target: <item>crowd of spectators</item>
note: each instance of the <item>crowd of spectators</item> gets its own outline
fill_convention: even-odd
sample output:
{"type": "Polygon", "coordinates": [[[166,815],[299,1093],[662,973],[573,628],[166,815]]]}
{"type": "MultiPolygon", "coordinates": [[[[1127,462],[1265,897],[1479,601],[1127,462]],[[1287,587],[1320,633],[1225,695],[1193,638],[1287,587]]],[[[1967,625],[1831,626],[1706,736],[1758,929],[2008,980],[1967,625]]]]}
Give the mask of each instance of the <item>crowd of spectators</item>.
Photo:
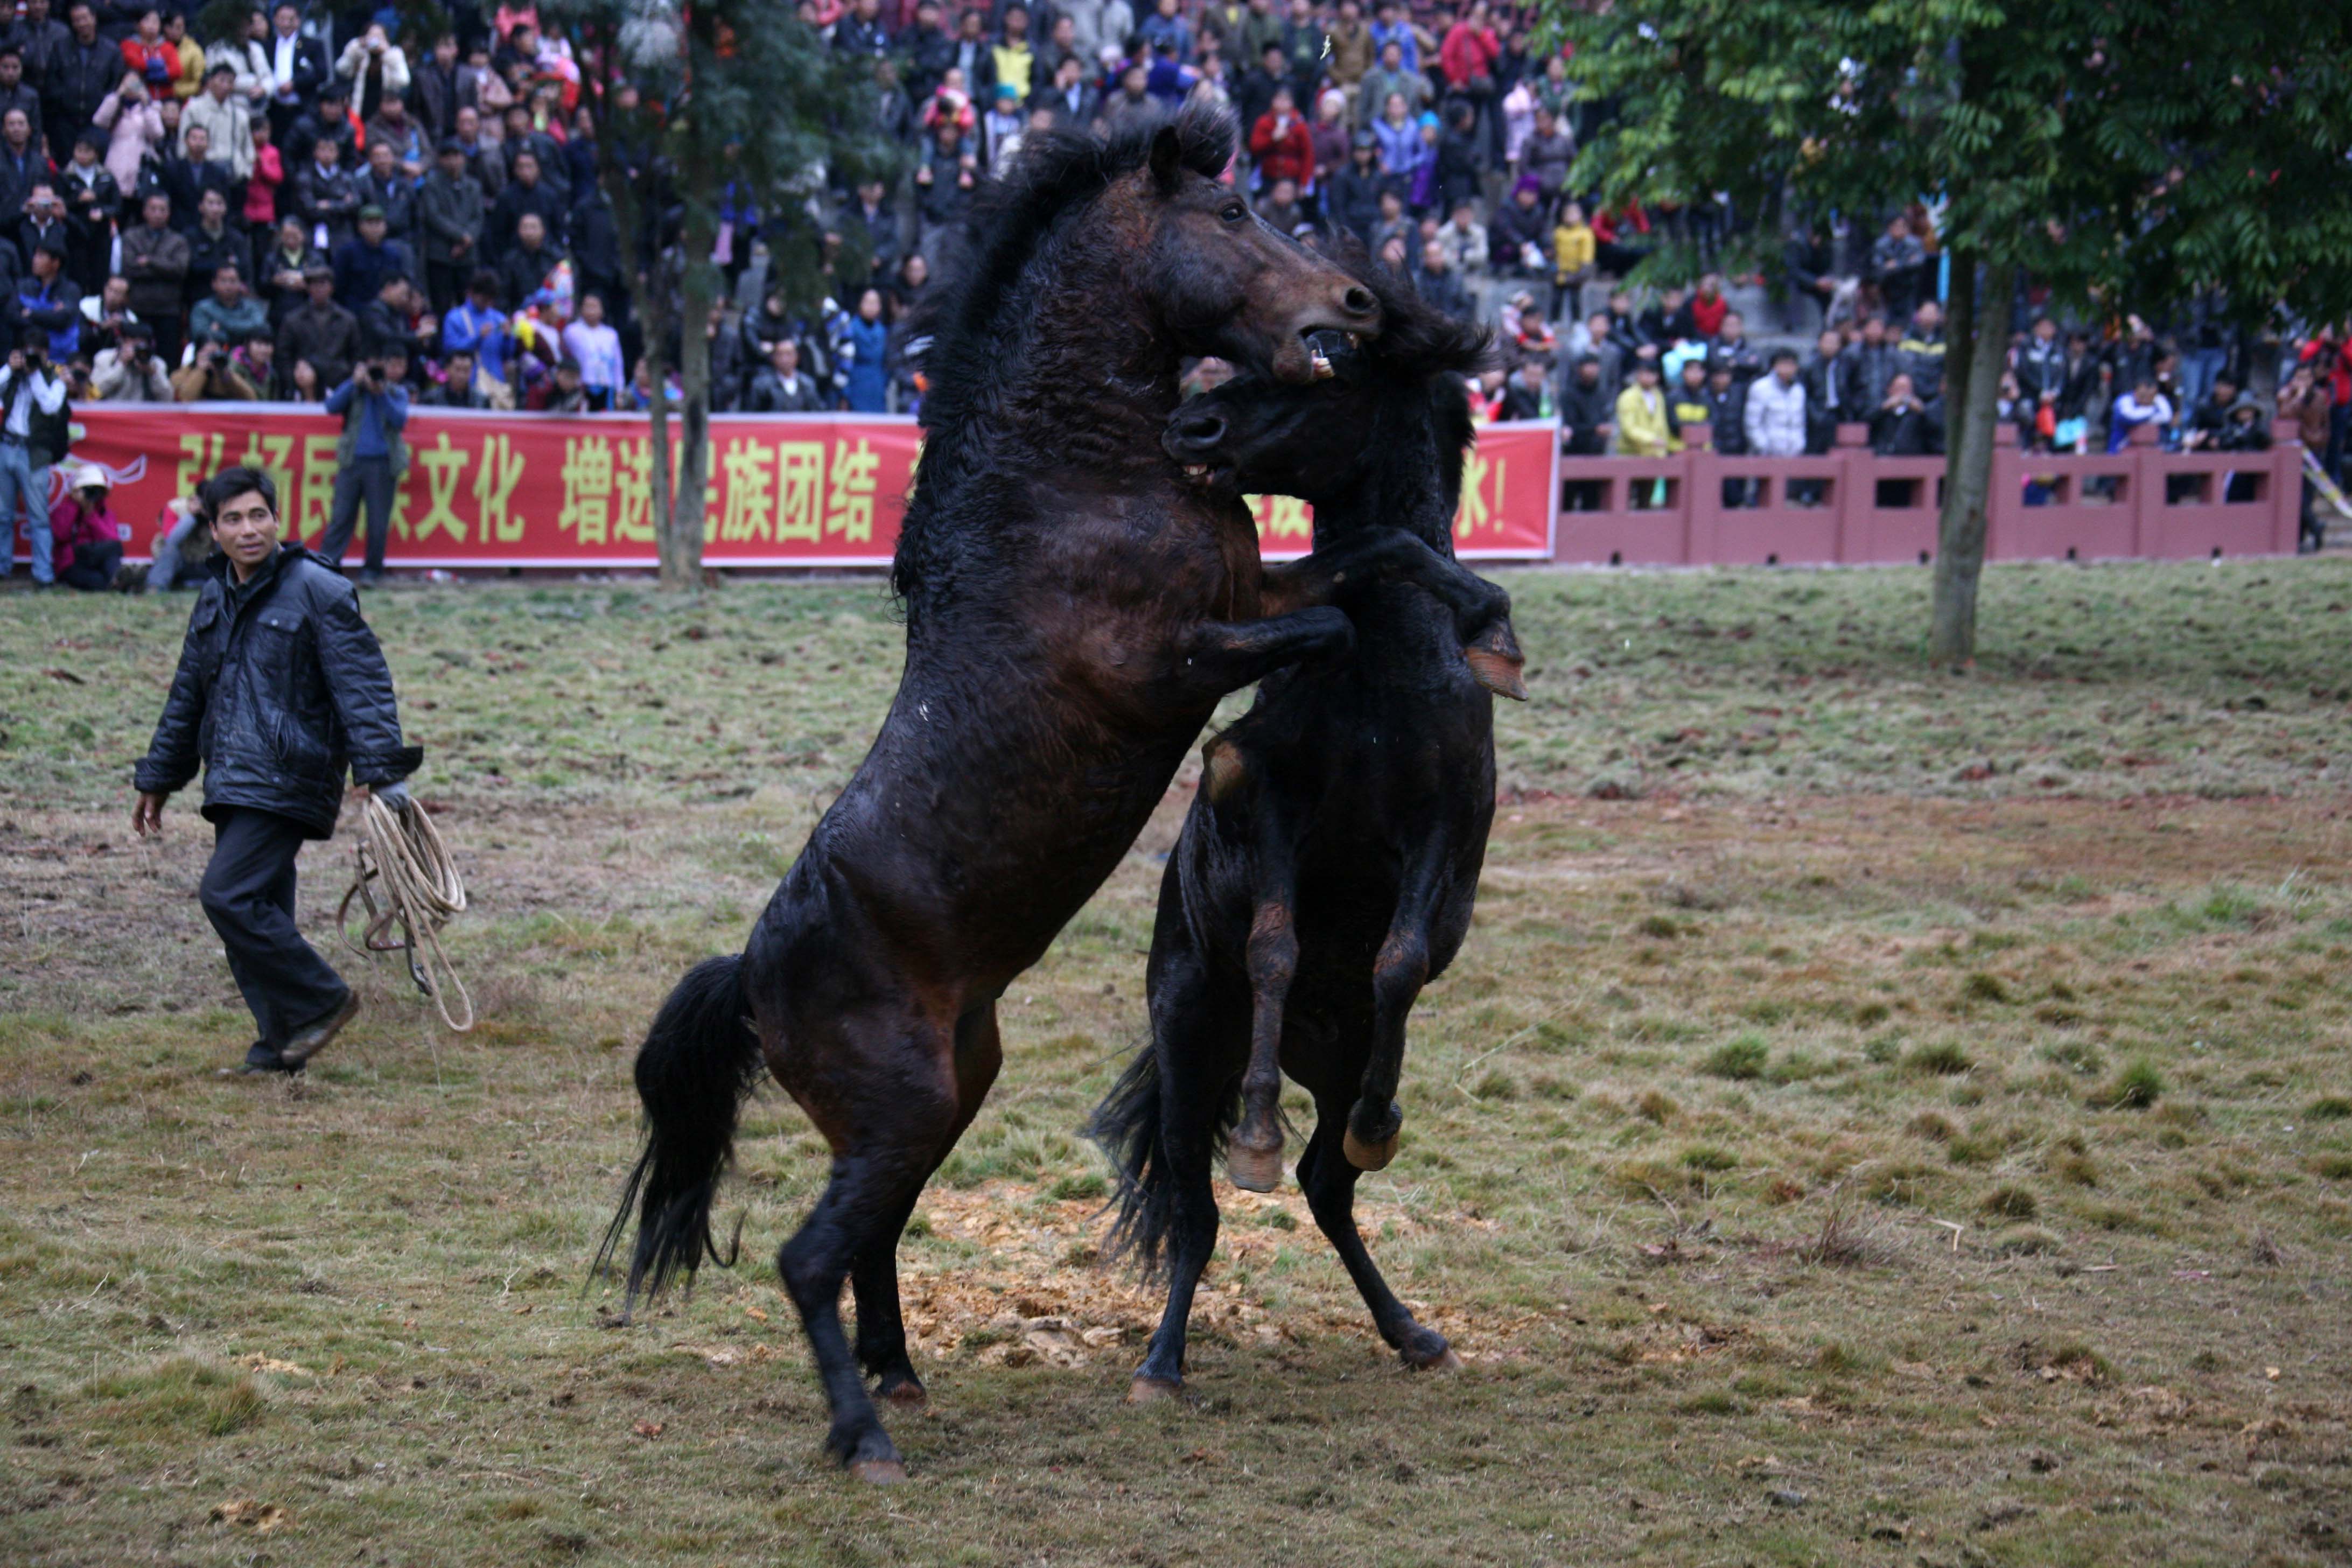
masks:
{"type": "MultiPolygon", "coordinates": [[[[1570,454],[1667,452],[1704,426],[1721,450],[1825,451],[1840,424],[1866,424],[1874,450],[1898,455],[1940,450],[1944,354],[1935,214],[1917,203],[1787,238],[1760,345],[1719,273],[1636,295],[1622,280],[1658,247],[1710,266],[1744,223],[1724,205],[1603,207],[1573,185],[1571,165],[1609,110],[1580,99],[1569,53],[1538,47],[1525,13],[1465,0],[800,0],[800,14],[873,88],[880,131],[908,149],[904,175],[828,191],[819,201],[821,306],[794,306],[769,251],[783,233],[754,191],[730,191],[719,234],[727,297],[706,322],[717,410],[907,412],[920,401],[919,301],[958,262],[952,237],[978,186],[1044,127],[1107,131],[1203,102],[1229,108],[1242,132],[1233,178],[1268,223],[1292,235],[1351,236],[1449,310],[1497,323],[1501,363],[1472,390],[1484,417],[1559,418],[1570,454]]],[[[380,501],[368,432],[395,432],[411,405],[580,412],[641,406],[648,392],[628,279],[635,266],[601,181],[596,121],[572,46],[526,5],[449,5],[446,30],[425,37],[391,12],[256,8],[226,37],[192,37],[188,14],[121,0],[19,0],[0,40],[0,342],[23,345],[0,392],[10,436],[26,438],[54,384],[75,402],[313,401],[344,416],[356,458],[338,480],[337,527],[380,501]]],[[[2242,343],[2210,300],[2189,301],[2164,321],[2061,327],[2021,297],[2002,402],[2028,441],[2056,450],[2106,450],[2153,422],[2169,444],[2215,447],[2268,439],[2242,343]]],[[[2335,337],[2315,333],[2279,402],[2341,472],[2352,386],[2335,337]]],[[[37,442],[0,440],[0,506],[20,487],[9,453],[37,468],[37,442]]]]}

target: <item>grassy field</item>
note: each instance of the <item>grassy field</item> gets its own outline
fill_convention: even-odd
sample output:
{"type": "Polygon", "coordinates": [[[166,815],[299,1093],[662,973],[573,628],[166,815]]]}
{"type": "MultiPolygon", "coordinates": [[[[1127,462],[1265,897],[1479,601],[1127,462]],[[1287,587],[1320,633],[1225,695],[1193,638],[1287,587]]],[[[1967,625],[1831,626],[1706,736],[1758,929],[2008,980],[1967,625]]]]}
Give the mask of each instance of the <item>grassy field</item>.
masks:
{"type": "MultiPolygon", "coordinates": [[[[1102,1166],[1075,1131],[1139,1036],[1150,903],[1182,792],[1005,1006],[1005,1078],[922,1208],[901,1256],[932,1415],[893,1422],[913,1484],[853,1489],[821,1456],[822,1405],[769,1258],[822,1180],[822,1144],[781,1094],[758,1100],[723,1211],[746,1215],[744,1264],[625,1327],[585,1268],[635,1140],[630,1050],[663,992],[693,958],[730,950],[856,759],[896,682],[899,633],[878,584],[735,584],[688,605],[625,584],[480,585],[370,596],[428,766],[418,785],[464,858],[477,903],[452,937],[485,1020],[454,1037],[393,968],[342,955],[368,1005],[337,1048],[293,1084],[219,1079],[248,1036],[193,891],[210,835],[178,801],[160,847],[131,841],[127,782],[174,656],[186,602],[0,596],[0,1562],[51,1564],[632,1563],[2314,1564],[2352,1560],[2352,561],[1991,570],[1980,665],[1963,676],[1923,667],[1924,573],[1514,576],[1535,701],[1501,714],[1504,800],[1471,942],[1415,1016],[1403,1154],[1362,1187],[1364,1229],[1398,1289],[1465,1354],[1459,1376],[1413,1376],[1382,1349],[1297,1195],[1231,1193],[1184,1405],[1129,1411],[1118,1403],[1156,1300],[1097,1258],[1102,1166]]],[[[342,841],[305,855],[304,920],[322,942],[350,862],[342,841]]]]}

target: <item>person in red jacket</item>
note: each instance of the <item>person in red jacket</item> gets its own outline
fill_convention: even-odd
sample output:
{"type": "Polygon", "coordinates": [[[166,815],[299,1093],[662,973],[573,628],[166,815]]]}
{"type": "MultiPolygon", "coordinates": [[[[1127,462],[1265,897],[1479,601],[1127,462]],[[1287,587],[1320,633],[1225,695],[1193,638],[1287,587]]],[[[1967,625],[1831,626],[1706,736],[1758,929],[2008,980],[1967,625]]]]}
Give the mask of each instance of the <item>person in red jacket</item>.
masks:
{"type": "Polygon", "coordinates": [[[1719,274],[1709,272],[1704,275],[1685,307],[1696,337],[1712,343],[1721,331],[1724,321],[1730,309],[1727,300],[1721,291],[1721,279],[1719,274]]]}
{"type": "Polygon", "coordinates": [[[1269,110],[1260,116],[1249,137],[1259,190],[1269,189],[1275,181],[1286,177],[1296,181],[1301,191],[1310,189],[1316,168],[1311,130],[1297,111],[1291,89],[1286,86],[1275,90],[1269,110]]]}
{"type": "Polygon", "coordinates": [[[1445,35],[1440,52],[1440,67],[1451,92],[1469,95],[1482,100],[1493,95],[1493,67],[1501,51],[1500,38],[1490,24],[1486,0],[1476,0],[1445,35]]]}
{"type": "Polygon", "coordinates": [[[68,477],[69,490],[52,508],[50,528],[54,542],[56,580],[77,589],[97,593],[111,586],[121,562],[124,530],[109,505],[109,483],[104,471],[86,463],[68,477]]]}

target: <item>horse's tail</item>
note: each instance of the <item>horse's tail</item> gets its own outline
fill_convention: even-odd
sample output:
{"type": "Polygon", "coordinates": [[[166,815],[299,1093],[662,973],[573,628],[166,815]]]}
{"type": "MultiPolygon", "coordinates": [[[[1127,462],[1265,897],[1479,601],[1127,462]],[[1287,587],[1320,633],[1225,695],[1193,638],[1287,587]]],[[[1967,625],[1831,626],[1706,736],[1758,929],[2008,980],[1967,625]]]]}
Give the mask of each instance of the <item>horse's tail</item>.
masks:
{"type": "MultiPolygon", "coordinates": [[[[1088,1122],[1086,1134],[1109,1157],[1117,1179],[1116,1211],[1108,1243],[1110,1257],[1131,1256],[1146,1278],[1156,1276],[1164,1266],[1168,1240],[1175,1220],[1175,1182],[1167,1163],[1162,1126],[1163,1086],[1155,1047],[1147,1042],[1106,1096],[1088,1122]]],[[[1221,1101],[1214,1139],[1220,1146],[1239,1118],[1238,1079],[1234,1091],[1221,1101]]]]}
{"type": "Polygon", "coordinates": [[[646,1138],[595,1260],[599,1273],[610,1265],[635,1209],[639,1225],[626,1280],[626,1301],[632,1305],[640,1291],[656,1295],[680,1271],[690,1279],[706,1256],[726,1268],[735,1261],[735,1246],[722,1257],[711,1238],[709,1216],[718,1184],[730,1161],[740,1100],[756,1080],[763,1060],[741,992],[740,955],[708,958],[686,973],[660,1009],[636,1058],[634,1077],[646,1116],[646,1138]]]}

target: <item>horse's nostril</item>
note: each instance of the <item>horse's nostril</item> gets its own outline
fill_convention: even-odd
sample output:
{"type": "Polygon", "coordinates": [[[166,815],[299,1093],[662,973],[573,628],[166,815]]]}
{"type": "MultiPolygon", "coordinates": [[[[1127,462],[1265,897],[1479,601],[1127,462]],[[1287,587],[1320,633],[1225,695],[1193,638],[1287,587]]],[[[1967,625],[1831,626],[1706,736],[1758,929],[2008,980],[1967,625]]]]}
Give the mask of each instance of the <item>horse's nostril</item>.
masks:
{"type": "Polygon", "coordinates": [[[1360,316],[1370,314],[1376,307],[1376,300],[1369,290],[1360,286],[1351,286],[1343,292],[1341,299],[1342,308],[1351,314],[1360,316]]]}
{"type": "Polygon", "coordinates": [[[1197,415],[1184,419],[1180,426],[1180,437],[1189,446],[1204,447],[1215,445],[1225,433],[1225,422],[1221,416],[1213,415],[1197,415]]]}

